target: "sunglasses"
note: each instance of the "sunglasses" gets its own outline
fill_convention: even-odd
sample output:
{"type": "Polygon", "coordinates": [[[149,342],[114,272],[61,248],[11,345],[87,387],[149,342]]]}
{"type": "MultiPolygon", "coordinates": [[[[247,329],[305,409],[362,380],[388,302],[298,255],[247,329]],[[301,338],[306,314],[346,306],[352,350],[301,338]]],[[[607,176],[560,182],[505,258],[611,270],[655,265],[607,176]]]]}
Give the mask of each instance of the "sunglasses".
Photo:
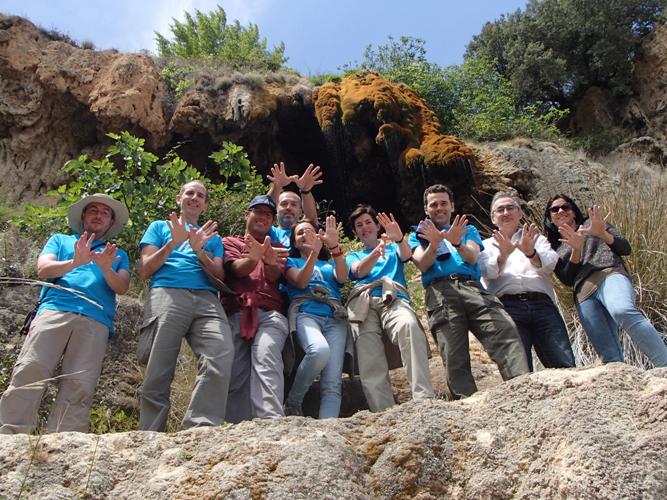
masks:
{"type": "Polygon", "coordinates": [[[571,205],[566,203],[566,204],[552,206],[548,209],[551,214],[557,214],[560,210],[567,211],[572,210],[572,206],[571,205]]]}

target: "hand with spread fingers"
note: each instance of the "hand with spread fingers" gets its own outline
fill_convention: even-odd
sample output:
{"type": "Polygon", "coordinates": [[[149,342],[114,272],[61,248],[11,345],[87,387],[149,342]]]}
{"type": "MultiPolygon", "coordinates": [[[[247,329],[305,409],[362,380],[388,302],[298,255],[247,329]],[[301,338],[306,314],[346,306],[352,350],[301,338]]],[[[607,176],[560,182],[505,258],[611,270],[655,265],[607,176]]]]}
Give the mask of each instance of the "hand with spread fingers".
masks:
{"type": "Polygon", "coordinates": [[[168,227],[169,227],[174,244],[179,245],[189,238],[189,233],[186,228],[185,217],[182,213],[179,217],[175,212],[171,212],[171,213],[167,222],[168,227]]]}
{"type": "Polygon", "coordinates": [[[336,219],[334,215],[330,215],[326,217],[324,230],[320,229],[319,236],[323,243],[330,249],[331,249],[339,245],[339,233],[340,227],[337,223],[336,219]]]}
{"type": "Polygon", "coordinates": [[[210,220],[198,229],[190,228],[189,235],[190,246],[195,253],[198,253],[203,250],[207,242],[212,238],[218,234],[216,230],[218,224],[210,220]]]}
{"type": "Polygon", "coordinates": [[[244,238],[245,243],[248,250],[248,258],[255,262],[259,262],[259,260],[263,258],[266,247],[264,243],[259,243],[251,234],[246,234],[244,238]]]}
{"type": "Polygon", "coordinates": [[[457,215],[454,220],[451,224],[450,228],[444,233],[444,237],[453,245],[456,246],[460,245],[462,240],[463,236],[469,232],[469,229],[467,228],[468,220],[466,215],[457,215]]]}
{"type": "Polygon", "coordinates": [[[84,231],[80,238],[76,241],[74,249],[74,255],[72,263],[75,268],[90,263],[93,258],[91,248],[96,235],[93,233],[88,236],[88,232],[84,231]]]}
{"type": "Polygon", "coordinates": [[[377,214],[378,221],[385,231],[382,235],[382,237],[392,241],[398,242],[404,239],[404,235],[399,225],[394,216],[391,212],[388,216],[386,213],[382,212],[377,214]]]}
{"type": "Polygon", "coordinates": [[[506,236],[501,232],[497,230],[493,230],[493,236],[494,240],[493,244],[499,251],[501,258],[506,258],[518,247],[512,242],[511,238],[506,236]]]}
{"type": "Polygon", "coordinates": [[[602,239],[607,233],[607,224],[611,217],[611,213],[608,213],[603,219],[602,214],[602,208],[598,205],[593,205],[588,211],[590,224],[589,226],[580,228],[580,232],[585,235],[594,236],[602,239]]]}
{"type": "Polygon", "coordinates": [[[304,172],[301,177],[294,176],[295,178],[294,182],[295,182],[300,191],[305,191],[309,192],[315,185],[322,184],[323,181],[321,179],[322,173],[319,166],[316,166],[310,163],[304,172]]]}
{"type": "Polygon", "coordinates": [[[559,232],[561,236],[560,241],[563,243],[565,243],[575,250],[582,250],[585,238],[581,231],[581,226],[578,231],[568,225],[564,225],[559,228],[559,232]]]}
{"type": "Polygon", "coordinates": [[[270,239],[267,235],[262,245],[264,250],[263,253],[263,260],[265,265],[272,266],[284,267],[288,257],[288,249],[282,248],[272,247],[270,239]]]}
{"type": "Polygon", "coordinates": [[[420,222],[419,227],[419,234],[431,244],[437,247],[444,238],[445,240],[445,233],[439,230],[433,223],[430,219],[425,219],[420,222]]]}
{"type": "Polygon", "coordinates": [[[535,250],[535,246],[538,238],[540,234],[539,228],[534,224],[524,224],[522,230],[522,234],[520,239],[516,246],[519,250],[527,256],[534,254],[535,250]]]}
{"type": "Polygon", "coordinates": [[[267,179],[272,182],[275,187],[281,190],[286,186],[298,179],[298,175],[293,175],[291,176],[287,175],[284,162],[280,162],[279,164],[274,164],[271,170],[271,175],[267,175],[267,179]]]}
{"type": "Polygon", "coordinates": [[[107,243],[102,251],[96,252],[92,252],[91,256],[93,260],[100,269],[104,272],[111,270],[114,263],[118,261],[121,257],[116,255],[117,249],[117,244],[107,243]]]}
{"type": "Polygon", "coordinates": [[[309,230],[304,235],[305,247],[310,249],[315,255],[317,257],[324,243],[322,240],[321,236],[314,232],[309,230]]]}

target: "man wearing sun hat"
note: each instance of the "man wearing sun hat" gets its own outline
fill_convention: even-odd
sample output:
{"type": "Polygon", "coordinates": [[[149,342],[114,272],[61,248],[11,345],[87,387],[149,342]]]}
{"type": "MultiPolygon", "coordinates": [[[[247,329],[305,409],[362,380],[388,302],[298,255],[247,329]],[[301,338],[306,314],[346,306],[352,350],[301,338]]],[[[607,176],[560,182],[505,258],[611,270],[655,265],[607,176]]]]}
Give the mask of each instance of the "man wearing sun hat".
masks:
{"type": "Polygon", "coordinates": [[[59,378],[59,391],[47,423],[48,432],[78,431],[87,433],[90,408],[101,369],[108,338],[113,335],[113,323],[116,307],[116,294],[127,293],[130,277],[127,253],[106,241],[118,234],[128,222],[128,210],[122,203],[105,194],[95,194],[85,197],[68,209],[68,224],[75,234],[55,234],[48,240],[37,261],[38,277],[58,286],[43,287],[37,311],[15,366],[10,384],[0,400],[0,434],[29,433],[37,426],[37,413],[46,384],[62,357],[62,373],[59,378]]]}

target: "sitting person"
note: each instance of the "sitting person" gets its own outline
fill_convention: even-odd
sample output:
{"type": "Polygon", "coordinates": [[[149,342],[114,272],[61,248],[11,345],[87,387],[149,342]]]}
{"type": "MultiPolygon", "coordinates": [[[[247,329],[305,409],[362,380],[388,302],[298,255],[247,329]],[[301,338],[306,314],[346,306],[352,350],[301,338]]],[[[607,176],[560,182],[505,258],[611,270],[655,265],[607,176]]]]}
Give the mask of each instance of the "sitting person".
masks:
{"type": "Polygon", "coordinates": [[[559,257],[535,225],[520,224],[523,214],[518,198],[510,193],[498,192],[493,198],[491,205],[492,220],[498,229],[493,232],[493,237],[483,240],[484,250],[479,258],[484,260],[482,282],[487,289],[499,298],[516,325],[526,352],[529,368],[533,370],[531,347],[535,348],[537,356],[545,368],[568,368],[576,365],[565,323],[555,303],[555,296],[551,275],[559,257]]]}
{"type": "Polygon", "coordinates": [[[296,338],[305,355],[298,367],[295,378],[286,400],[285,415],[302,415],[302,405],[305,394],[317,376],[320,375],[320,406],[319,415],[320,419],[338,417],[340,411],[342,392],[342,382],[341,377],[347,337],[346,311],[341,304],[340,287],[347,277],[347,269],[343,252],[338,242],[339,236],[335,216],[329,216],[326,220],[326,231],[316,232],[316,223],[306,219],[296,224],[291,233],[291,252],[286,267],[287,292],[291,303],[289,311],[290,329],[296,332],[296,338]],[[329,260],[330,254],[334,263],[329,260]]]}
{"type": "Polygon", "coordinates": [[[544,216],[544,224],[549,242],[560,258],[555,270],[557,276],[565,285],[572,286],[579,318],[595,350],[604,363],[624,360],[623,352],[618,333],[619,326],[624,329],[641,352],[645,354],[656,367],[667,367],[667,348],[660,334],[635,305],[635,292],[622,257],[631,254],[631,245],[601,214],[601,208],[595,205],[587,211],[589,216],[586,220],[579,208],[570,197],[559,193],[548,201],[544,216]]]}
{"type": "Polygon", "coordinates": [[[426,337],[410,302],[403,270],[404,263],[410,260],[412,252],[398,224],[392,215],[378,214],[369,205],[360,205],[349,215],[349,222],[356,236],[364,244],[364,249],[350,254],[346,258],[350,273],[350,278],[357,281],[348,301],[362,387],[371,411],[381,411],[395,404],[388,372],[388,365],[381,337],[384,331],[393,344],[398,345],[414,400],[434,398],[428,362],[428,345],[426,337]],[[380,238],[381,224],[385,231],[383,237],[391,242],[387,243],[380,238]]]}

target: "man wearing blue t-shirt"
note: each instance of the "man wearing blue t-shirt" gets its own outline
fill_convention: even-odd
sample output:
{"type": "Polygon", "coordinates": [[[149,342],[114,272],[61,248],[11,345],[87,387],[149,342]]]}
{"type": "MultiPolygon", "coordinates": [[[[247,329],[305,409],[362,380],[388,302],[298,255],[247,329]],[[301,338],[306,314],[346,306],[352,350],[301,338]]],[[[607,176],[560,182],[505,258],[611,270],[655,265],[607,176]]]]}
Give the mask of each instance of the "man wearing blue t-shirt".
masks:
{"type": "Polygon", "coordinates": [[[139,274],[143,279],[150,278],[150,291],[145,306],[141,335],[151,345],[141,392],[139,429],[161,431],[165,429],[170,406],[170,387],[173,379],[182,338],[186,339],[197,358],[199,370],[189,405],[182,422],[182,428],[223,424],[233,357],[233,345],[227,317],[219,301],[215,284],[224,278],[222,263],[224,245],[215,231],[217,224],[209,220],[201,227],[196,223],[208,204],[208,191],[200,181],[191,181],[183,186],[176,198],[181,214],[171,213],[169,220],[152,222],[141,240],[141,252],[139,274]]]}
{"type": "Polygon", "coordinates": [[[312,191],[313,187],[323,182],[320,178],[322,174],[319,166],[309,165],[301,176],[295,175],[289,176],[286,172],[284,162],[272,166],[271,173],[267,178],[273,183],[267,195],[271,197],[277,206],[277,226],[272,226],[268,234],[272,242],[279,243],[285,248],[290,249],[290,238],[293,225],[299,221],[305,213],[306,218],[313,221],[317,221],[317,206],[312,191]],[[282,190],[293,181],[299,190],[299,193],[282,190]]]}
{"type": "Polygon", "coordinates": [[[57,397],[47,423],[47,432],[88,431],[89,414],[101,369],[108,338],[113,335],[113,322],[116,306],[116,294],[125,294],[129,286],[129,266],[127,254],[106,240],[118,234],[128,221],[128,210],[122,203],[104,194],[95,194],[84,198],[70,207],[68,213],[69,226],[76,234],[55,234],[47,242],[38,259],[38,277],[58,285],[42,289],[39,305],[13,372],[10,384],[0,400],[0,434],[29,433],[37,426],[37,413],[47,380],[51,378],[58,363],[62,359],[62,373],[57,397]]]}
{"type": "Polygon", "coordinates": [[[410,236],[409,243],[413,251],[413,260],[422,273],[422,284],[426,289],[425,300],[430,328],[437,340],[442,358],[446,368],[448,384],[453,397],[457,399],[469,396],[477,390],[470,366],[468,331],[473,333],[499,368],[502,378],[507,380],[529,371],[526,356],[515,325],[497,298],[482,288],[480,281],[479,254],[484,248],[477,229],[467,223],[467,217],[458,215],[451,221],[454,210],[453,193],[446,185],[435,184],[424,191],[424,205],[427,216],[410,236]]]}

